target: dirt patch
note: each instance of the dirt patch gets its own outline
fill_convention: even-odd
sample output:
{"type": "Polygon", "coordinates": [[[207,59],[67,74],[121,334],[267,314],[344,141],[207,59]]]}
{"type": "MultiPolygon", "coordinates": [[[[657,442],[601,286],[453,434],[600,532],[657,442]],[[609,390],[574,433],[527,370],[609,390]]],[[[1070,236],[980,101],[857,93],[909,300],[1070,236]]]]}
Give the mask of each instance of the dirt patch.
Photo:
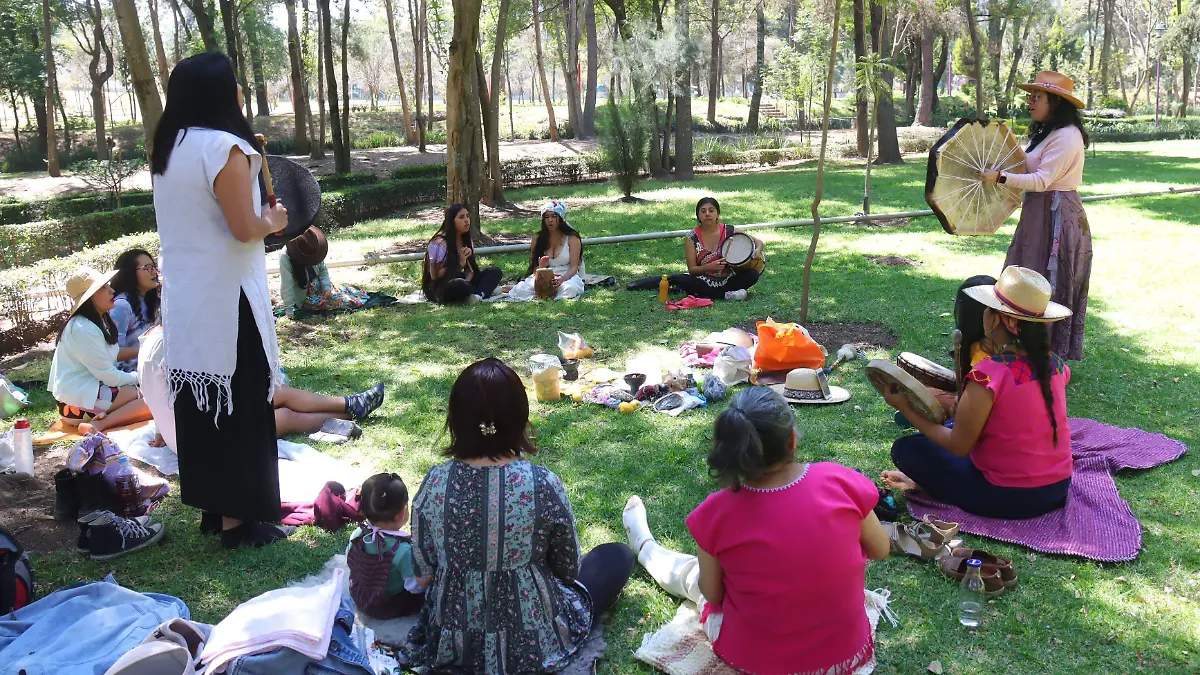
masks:
{"type": "Polygon", "coordinates": [[[18,325],[0,333],[0,356],[8,356],[24,352],[60,330],[69,316],[69,312],[65,310],[46,319],[36,320],[18,325]]]}
{"type": "Polygon", "coordinates": [[[834,323],[812,323],[806,326],[814,340],[826,347],[832,353],[844,344],[852,344],[858,350],[873,349],[891,349],[899,343],[896,337],[885,325],[875,322],[836,322],[834,323]]]}
{"type": "Polygon", "coordinates": [[[920,266],[924,264],[923,262],[902,256],[894,255],[887,255],[883,256],[873,256],[867,258],[869,262],[888,267],[920,266]]]}
{"type": "Polygon", "coordinates": [[[17,477],[10,475],[0,476],[0,525],[14,534],[27,549],[39,553],[45,553],[74,547],[78,531],[73,522],[60,522],[53,520],[55,493],[53,474],[63,467],[70,447],[61,445],[43,449],[35,448],[35,478],[17,477]]]}

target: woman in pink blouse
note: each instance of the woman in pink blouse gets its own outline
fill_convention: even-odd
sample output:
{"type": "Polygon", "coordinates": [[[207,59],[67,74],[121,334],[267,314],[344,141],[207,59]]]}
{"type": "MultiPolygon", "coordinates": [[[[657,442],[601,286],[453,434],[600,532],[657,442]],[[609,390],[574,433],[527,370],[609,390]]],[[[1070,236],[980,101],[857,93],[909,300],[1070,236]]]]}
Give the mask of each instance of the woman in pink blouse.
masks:
{"type": "Polygon", "coordinates": [[[685,520],[697,547],[697,557],[671,551],[657,543],[649,531],[644,504],[635,494],[627,503],[623,518],[630,544],[644,568],[666,591],[702,606],[702,622],[716,654],[734,668],[757,675],[783,675],[805,673],[852,673],[874,662],[874,639],[863,601],[866,559],[884,560],[889,552],[888,537],[872,510],[878,502],[878,490],[868,478],[834,462],[807,463],[796,459],[797,429],[790,405],[770,388],[756,387],[740,393],[716,420],[708,463],[710,472],[727,487],[708,496],[685,520]]]}
{"type": "Polygon", "coordinates": [[[986,518],[1029,519],[1060,507],[1065,503],[1073,469],[1065,390],[1071,374],[1064,361],[1050,350],[1047,327],[1072,315],[1069,309],[1050,301],[1051,290],[1045,278],[1033,270],[1014,266],[1006,268],[996,284],[967,288],[965,293],[985,306],[983,321],[987,337],[998,346],[993,355],[975,365],[968,374],[952,428],[932,422],[913,410],[906,395],[896,390],[884,394],[886,401],[902,413],[921,432],[898,439],[890,451],[897,470],[882,472],[883,482],[895,491],[924,491],[932,497],[986,518]]]}
{"type": "Polygon", "coordinates": [[[1085,106],[1073,93],[1073,80],[1055,71],[1041,71],[1033,83],[1017,85],[1028,93],[1028,109],[1032,119],[1030,144],[1027,150],[1026,173],[988,170],[980,173],[984,184],[999,182],[1026,190],[1021,215],[1004,266],[1016,265],[1036,270],[1050,281],[1054,301],[1072,310],[1071,319],[1051,326],[1051,349],[1060,356],[1070,360],[1081,360],[1087,299],[1093,253],[1091,232],[1077,190],[1082,181],[1088,136],[1077,111],[1085,106]]]}

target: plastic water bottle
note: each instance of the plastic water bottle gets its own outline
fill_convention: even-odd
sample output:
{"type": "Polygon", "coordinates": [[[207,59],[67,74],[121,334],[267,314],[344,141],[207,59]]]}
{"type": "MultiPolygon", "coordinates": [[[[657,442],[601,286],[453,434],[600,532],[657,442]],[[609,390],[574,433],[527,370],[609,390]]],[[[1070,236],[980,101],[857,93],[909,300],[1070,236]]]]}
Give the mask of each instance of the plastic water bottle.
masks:
{"type": "Polygon", "coordinates": [[[19,474],[34,475],[34,458],[30,423],[25,419],[19,419],[14,423],[12,434],[13,441],[15,472],[19,474]]]}
{"type": "Polygon", "coordinates": [[[961,584],[960,597],[959,620],[962,625],[972,628],[978,627],[981,623],[982,607],[984,596],[984,585],[981,574],[981,561],[977,559],[968,559],[967,564],[967,569],[961,584]]]}
{"type": "Polygon", "coordinates": [[[140,499],[140,481],[129,462],[127,457],[123,456],[119,458],[117,470],[114,482],[118,500],[121,506],[123,517],[132,518],[141,515],[140,499]]]}

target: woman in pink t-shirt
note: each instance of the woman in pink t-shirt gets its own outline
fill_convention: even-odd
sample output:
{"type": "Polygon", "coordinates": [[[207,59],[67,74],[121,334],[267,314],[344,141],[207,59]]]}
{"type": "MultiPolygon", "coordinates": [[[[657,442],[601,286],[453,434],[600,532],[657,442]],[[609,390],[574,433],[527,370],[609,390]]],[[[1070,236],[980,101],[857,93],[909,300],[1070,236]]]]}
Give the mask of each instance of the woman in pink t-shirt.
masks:
{"type": "Polygon", "coordinates": [[[1071,372],[1062,359],[1050,350],[1048,324],[1072,315],[1069,309],[1050,301],[1050,284],[1038,272],[1010,265],[995,285],[971,287],[964,292],[986,306],[983,319],[987,337],[1000,346],[993,355],[974,366],[969,373],[952,427],[939,425],[914,412],[905,395],[893,390],[884,397],[921,432],[896,440],[890,453],[899,471],[883,471],[883,482],[896,491],[922,490],[934,498],[981,516],[1008,519],[1029,519],[1060,507],[1065,503],[1073,468],[1065,391],[1071,372]]]}
{"type": "Polygon", "coordinates": [[[807,463],[796,460],[797,429],[790,405],[772,389],[755,387],[739,394],[716,421],[708,463],[711,473],[728,487],[712,494],[689,515],[686,522],[699,550],[695,557],[660,547],[649,532],[644,505],[636,495],[630,498],[624,513],[625,528],[639,561],[665,590],[703,606],[703,622],[716,654],[734,668],[758,675],[841,672],[852,673],[874,661],[874,638],[864,605],[865,560],[884,559],[889,552],[888,538],[872,510],[878,501],[878,491],[868,478],[836,463],[807,463]]]}

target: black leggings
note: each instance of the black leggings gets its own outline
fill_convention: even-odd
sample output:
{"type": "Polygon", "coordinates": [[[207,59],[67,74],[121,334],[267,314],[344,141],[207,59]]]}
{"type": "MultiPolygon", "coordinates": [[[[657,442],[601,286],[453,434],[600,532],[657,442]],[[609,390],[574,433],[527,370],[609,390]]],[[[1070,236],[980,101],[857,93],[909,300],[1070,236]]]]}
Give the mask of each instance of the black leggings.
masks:
{"type": "Polygon", "coordinates": [[[725,293],[731,291],[749,289],[760,279],[760,273],[754,269],[736,272],[730,276],[724,284],[718,287],[711,286],[702,278],[689,274],[680,274],[670,275],[668,279],[671,286],[678,288],[691,295],[698,297],[712,299],[724,299],[725,293]]]}
{"type": "Polygon", "coordinates": [[[468,280],[460,277],[449,281],[443,291],[442,295],[441,304],[449,304],[461,302],[466,299],[468,295],[476,294],[486,298],[490,297],[502,279],[503,274],[500,268],[490,267],[476,272],[472,280],[468,280]]]}
{"type": "Polygon", "coordinates": [[[615,603],[632,574],[635,558],[632,549],[624,543],[611,542],[599,545],[584,555],[580,562],[580,568],[577,579],[588,591],[593,603],[593,623],[615,603]]]}

